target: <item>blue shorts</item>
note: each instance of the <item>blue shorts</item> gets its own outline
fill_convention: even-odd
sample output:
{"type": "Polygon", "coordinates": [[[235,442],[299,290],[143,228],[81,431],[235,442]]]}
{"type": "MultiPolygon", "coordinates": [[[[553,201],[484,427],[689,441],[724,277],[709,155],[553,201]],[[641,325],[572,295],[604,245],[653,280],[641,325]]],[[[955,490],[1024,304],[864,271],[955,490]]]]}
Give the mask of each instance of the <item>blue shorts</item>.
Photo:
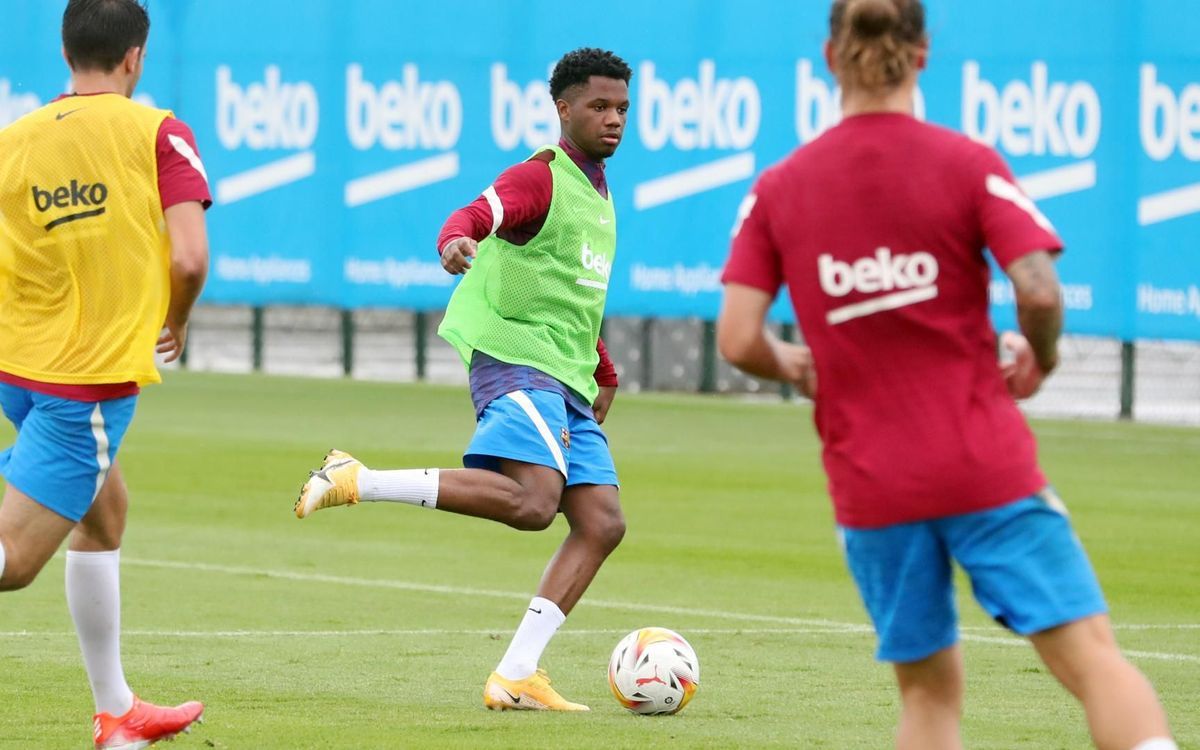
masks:
{"type": "Polygon", "coordinates": [[[499,471],[499,459],[507,459],[551,467],[562,473],[568,486],[589,484],[600,485],[618,485],[617,475],[606,437],[593,415],[571,408],[559,393],[540,390],[519,390],[494,399],[484,409],[478,421],[476,432],[464,455],[463,462],[466,467],[499,471]]]}
{"type": "Polygon", "coordinates": [[[1050,490],[994,509],[938,519],[871,529],[839,528],[848,564],[879,637],[878,660],[902,663],[918,661],[958,642],[957,619],[951,561],[957,561],[969,577],[975,598],[989,615],[1017,634],[1027,635],[1108,611],[1097,578],[1057,496],[1050,490]]]}
{"type": "Polygon", "coordinates": [[[72,521],[79,522],[90,508],[106,477],[134,413],[137,397],[133,396],[98,402],[83,402],[46,395],[0,382],[0,408],[17,429],[16,443],[0,454],[0,473],[8,483],[45,507],[72,521]]]}

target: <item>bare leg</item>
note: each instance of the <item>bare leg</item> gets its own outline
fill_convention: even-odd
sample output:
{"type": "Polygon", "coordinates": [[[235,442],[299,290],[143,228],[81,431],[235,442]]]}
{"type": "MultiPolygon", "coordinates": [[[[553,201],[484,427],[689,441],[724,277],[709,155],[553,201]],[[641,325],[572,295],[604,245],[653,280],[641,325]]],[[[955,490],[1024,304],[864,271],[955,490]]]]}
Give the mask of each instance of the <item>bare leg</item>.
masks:
{"type": "Polygon", "coordinates": [[[128,503],[127,489],[118,463],[114,461],[109,473],[92,506],[70,535],[69,550],[83,552],[105,552],[119,549],[125,527],[128,503]]]}
{"type": "Polygon", "coordinates": [[[1120,654],[1107,615],[1097,615],[1033,635],[1030,639],[1043,660],[1060,682],[1083,704],[1093,740],[1099,750],[1129,750],[1147,739],[1170,737],[1166,716],[1152,687],[1143,675],[1120,654]]]}
{"type": "Polygon", "coordinates": [[[509,460],[501,460],[501,472],[478,469],[440,470],[437,509],[501,522],[520,530],[543,530],[553,523],[563,494],[564,478],[557,470],[544,466],[509,460]]]}
{"type": "MultiPolygon", "coordinates": [[[[625,529],[616,486],[582,485],[566,489],[562,496],[561,506],[571,531],[545,569],[537,594],[533,599],[496,671],[501,678],[520,681],[533,674],[547,645],[593,579],[600,566],[622,538],[625,529]]],[[[547,687],[533,699],[548,705],[558,705],[561,710],[578,710],[547,687]]],[[[505,695],[489,682],[484,702],[506,704],[505,695]]]]}
{"type": "Polygon", "coordinates": [[[896,740],[897,750],[959,750],[962,746],[960,735],[960,725],[964,688],[964,673],[961,650],[957,644],[917,662],[894,665],[902,700],[902,713],[896,740]]]}
{"type": "Polygon", "coordinates": [[[3,500],[0,504],[0,543],[4,546],[5,562],[0,580],[0,591],[17,590],[29,585],[56,551],[76,524],[43,506],[11,485],[5,487],[3,500]]]}
{"type": "Polygon", "coordinates": [[[576,485],[565,490],[562,497],[562,510],[570,526],[570,532],[548,565],[543,575],[537,594],[556,603],[565,615],[571,611],[591,582],[608,555],[618,546],[625,533],[625,523],[619,502],[618,488],[610,485],[576,485]]]}

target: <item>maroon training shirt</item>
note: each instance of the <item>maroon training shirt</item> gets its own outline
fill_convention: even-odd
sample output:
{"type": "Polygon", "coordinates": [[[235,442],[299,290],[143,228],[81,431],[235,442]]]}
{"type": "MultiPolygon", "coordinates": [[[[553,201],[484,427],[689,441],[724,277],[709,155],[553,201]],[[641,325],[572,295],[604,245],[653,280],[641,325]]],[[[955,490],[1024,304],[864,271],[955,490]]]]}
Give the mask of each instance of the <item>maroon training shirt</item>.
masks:
{"type": "Polygon", "coordinates": [[[744,203],[723,281],[755,287],[773,295],[786,283],[804,336],[813,353],[818,377],[815,423],[824,445],[823,459],[839,525],[869,528],[984,510],[1028,496],[1046,485],[1037,464],[1035,440],[1004,383],[997,361],[996,338],[989,319],[987,246],[1003,268],[1032,251],[1063,248],[1052,226],[1020,189],[997,152],[958,134],[899,113],[852,116],[764,173],[744,203]]]}

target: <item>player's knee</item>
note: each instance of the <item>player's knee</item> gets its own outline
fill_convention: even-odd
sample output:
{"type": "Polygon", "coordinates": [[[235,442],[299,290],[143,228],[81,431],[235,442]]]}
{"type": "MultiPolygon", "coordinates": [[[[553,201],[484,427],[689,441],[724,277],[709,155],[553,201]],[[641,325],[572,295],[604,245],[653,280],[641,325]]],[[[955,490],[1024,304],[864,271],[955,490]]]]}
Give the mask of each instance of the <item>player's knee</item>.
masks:
{"type": "Polygon", "coordinates": [[[557,511],[553,508],[547,508],[536,505],[526,505],[519,509],[510,525],[519,530],[528,531],[539,531],[547,529],[554,521],[557,511]]]}
{"type": "Polygon", "coordinates": [[[36,578],[40,571],[39,567],[27,564],[20,558],[13,554],[11,548],[8,552],[3,574],[0,578],[0,591],[17,591],[30,585],[36,578]]]}
{"type": "Polygon", "coordinates": [[[76,527],[73,533],[75,539],[85,544],[85,550],[115,550],[120,548],[123,531],[123,525],[111,524],[106,526],[98,526],[86,529],[82,526],[76,527]]]}
{"type": "Polygon", "coordinates": [[[1094,680],[1103,679],[1122,668],[1125,662],[1110,628],[1104,618],[1094,617],[1068,624],[1033,636],[1040,656],[1052,673],[1069,692],[1079,697],[1094,680]]]}
{"type": "Polygon", "coordinates": [[[942,682],[932,681],[913,682],[901,686],[901,697],[906,710],[922,712],[935,711],[961,714],[964,695],[964,685],[959,681],[951,679],[942,682]]]}
{"type": "Polygon", "coordinates": [[[598,545],[606,554],[610,553],[619,546],[626,532],[626,524],[623,514],[619,512],[605,516],[596,526],[593,533],[598,545]]]}
{"type": "Polygon", "coordinates": [[[540,531],[549,527],[554,522],[558,509],[559,497],[527,490],[516,494],[511,499],[513,506],[509,514],[510,518],[509,525],[519,530],[528,531],[540,531]]]}

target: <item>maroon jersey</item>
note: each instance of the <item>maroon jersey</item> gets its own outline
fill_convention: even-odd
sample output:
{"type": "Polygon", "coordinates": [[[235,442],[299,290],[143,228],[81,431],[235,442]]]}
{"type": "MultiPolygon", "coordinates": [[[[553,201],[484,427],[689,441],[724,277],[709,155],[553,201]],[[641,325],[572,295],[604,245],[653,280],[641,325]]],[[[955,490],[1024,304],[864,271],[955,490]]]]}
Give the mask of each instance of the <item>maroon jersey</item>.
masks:
{"type": "Polygon", "coordinates": [[[881,113],[852,116],[763,174],[743,204],[723,282],[752,286],[773,295],[786,283],[806,344],[812,348],[818,379],[815,419],[838,523],[846,527],[869,528],[983,510],[1028,496],[1044,486],[1033,436],[1007,389],[997,363],[997,341],[989,319],[987,246],[1003,268],[1031,251],[1063,249],[1053,227],[1020,189],[996,151],[906,115],[881,113]]]}

